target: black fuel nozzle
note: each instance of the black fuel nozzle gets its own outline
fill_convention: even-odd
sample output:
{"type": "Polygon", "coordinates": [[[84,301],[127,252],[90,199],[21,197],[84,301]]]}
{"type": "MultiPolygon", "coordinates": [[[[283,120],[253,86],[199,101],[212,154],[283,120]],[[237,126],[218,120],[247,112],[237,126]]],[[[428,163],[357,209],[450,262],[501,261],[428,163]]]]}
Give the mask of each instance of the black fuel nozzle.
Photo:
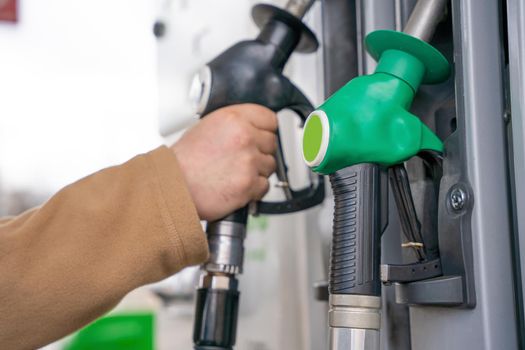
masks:
{"type": "MultiPolygon", "coordinates": [[[[318,47],[318,43],[313,33],[303,23],[300,18],[312,4],[314,0],[289,0],[289,12],[267,4],[256,5],[252,11],[254,21],[262,30],[255,39],[237,43],[209,62],[194,80],[192,90],[198,113],[202,117],[220,108],[234,104],[251,103],[262,105],[276,112],[285,109],[294,110],[303,122],[314,108],[305,96],[283,73],[283,69],[293,51],[314,52],[318,47]]],[[[221,220],[207,223],[207,231],[210,254],[210,260],[202,266],[203,273],[197,294],[193,341],[196,350],[231,350],[235,344],[237,318],[239,298],[236,275],[242,272],[243,259],[248,207],[244,207],[221,220]]],[[[282,214],[303,210],[321,203],[324,198],[324,179],[321,175],[307,187],[297,190],[292,189],[288,181],[287,170],[279,138],[279,145],[276,157],[278,167],[276,174],[284,190],[286,199],[279,202],[257,202],[256,209],[257,213],[272,214],[282,214]]]]}

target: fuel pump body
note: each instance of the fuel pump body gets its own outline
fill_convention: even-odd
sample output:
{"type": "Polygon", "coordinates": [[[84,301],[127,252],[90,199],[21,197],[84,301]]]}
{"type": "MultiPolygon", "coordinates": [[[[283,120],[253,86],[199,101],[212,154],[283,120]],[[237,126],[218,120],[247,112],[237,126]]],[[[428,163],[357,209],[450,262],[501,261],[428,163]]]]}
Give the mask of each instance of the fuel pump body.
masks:
{"type": "MultiPolygon", "coordinates": [[[[509,218],[513,216],[509,200],[506,153],[506,135],[501,117],[504,113],[503,100],[504,73],[502,75],[504,40],[501,29],[505,27],[504,2],[451,1],[445,19],[438,28],[433,42],[454,64],[450,81],[431,87],[423,87],[415,97],[412,112],[421,117],[428,126],[444,139],[444,147],[450,160],[457,159],[457,164],[442,183],[439,201],[446,221],[451,217],[463,220],[461,229],[445,232],[441,237],[464,237],[459,245],[440,238],[439,247],[448,262],[443,269],[450,271],[459,268],[454,261],[454,253],[469,245],[472,250],[466,256],[472,260],[472,270],[468,273],[476,291],[471,309],[459,309],[452,307],[423,306],[414,300],[411,306],[397,304],[395,286],[383,286],[383,317],[381,349],[462,349],[468,347],[484,349],[501,348],[518,349],[518,335],[519,323],[516,319],[516,301],[521,293],[514,289],[512,234],[509,218]],[[458,214],[449,208],[452,190],[457,183],[469,185],[464,189],[469,195],[465,212],[458,214]],[[490,232],[501,232],[497,239],[490,232]],[[463,236],[461,232],[470,232],[463,236]]],[[[356,38],[347,39],[356,43],[358,54],[357,68],[362,73],[372,73],[376,63],[363,50],[364,36],[377,29],[402,29],[416,1],[385,2],[372,0],[368,1],[356,1],[357,31],[356,38]]],[[[419,218],[437,227],[437,218],[427,213],[438,213],[427,196],[436,197],[435,190],[425,186],[424,172],[417,162],[411,161],[407,164],[419,218]]],[[[389,227],[383,236],[382,245],[383,262],[404,261],[407,257],[400,246],[398,220],[390,205],[389,227]]],[[[343,42],[340,48],[345,49],[348,44],[343,42]]]]}

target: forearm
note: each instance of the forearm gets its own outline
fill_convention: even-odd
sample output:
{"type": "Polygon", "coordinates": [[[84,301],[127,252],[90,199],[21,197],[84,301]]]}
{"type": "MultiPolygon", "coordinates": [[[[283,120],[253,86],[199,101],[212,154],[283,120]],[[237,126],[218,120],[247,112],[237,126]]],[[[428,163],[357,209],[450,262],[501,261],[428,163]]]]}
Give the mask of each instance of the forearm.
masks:
{"type": "Polygon", "coordinates": [[[81,180],[63,189],[42,207],[21,217],[0,224],[0,309],[2,316],[0,323],[0,344],[9,349],[32,349],[65,335],[91,321],[110,309],[127,293],[136,287],[162,279],[189,265],[201,263],[207,256],[207,245],[193,204],[174,156],[164,147],[145,155],[139,156],[122,165],[104,170],[81,180]]]}

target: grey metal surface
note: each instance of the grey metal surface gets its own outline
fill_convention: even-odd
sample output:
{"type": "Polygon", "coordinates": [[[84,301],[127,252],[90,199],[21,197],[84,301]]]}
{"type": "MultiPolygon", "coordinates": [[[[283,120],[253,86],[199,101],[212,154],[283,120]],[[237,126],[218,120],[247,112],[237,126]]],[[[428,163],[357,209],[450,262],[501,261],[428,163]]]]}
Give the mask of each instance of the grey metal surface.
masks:
{"type": "Polygon", "coordinates": [[[363,45],[363,41],[366,34],[378,29],[395,29],[396,20],[395,11],[395,2],[390,0],[389,1],[381,0],[356,0],[357,21],[358,55],[359,60],[358,69],[359,74],[370,74],[374,71],[376,64],[375,60],[367,53],[363,45]]]}
{"type": "Polygon", "coordinates": [[[208,242],[210,252],[210,256],[208,260],[204,265],[205,271],[233,274],[242,273],[243,268],[244,246],[244,240],[246,236],[246,229],[245,225],[239,223],[228,221],[219,221],[208,224],[207,230],[208,242]]]}
{"type": "Polygon", "coordinates": [[[296,17],[301,18],[303,17],[313,4],[316,0],[289,0],[285,6],[285,9],[296,17]]]}
{"type": "Polygon", "coordinates": [[[448,0],[419,0],[416,5],[404,29],[405,33],[427,42],[433,37],[437,25],[443,16],[444,10],[448,0]]]}
{"type": "Polygon", "coordinates": [[[417,1],[418,0],[395,0],[395,7],[396,19],[395,30],[399,31],[403,31],[404,27],[408,20],[417,1]]]}
{"type": "Polygon", "coordinates": [[[511,125],[512,171],[514,198],[514,220],[515,250],[516,292],[517,298],[520,302],[520,331],[521,347],[525,346],[524,314],[523,293],[523,281],[525,281],[525,181],[522,180],[525,174],[525,21],[525,3],[521,0],[507,0],[508,39],[509,63],[508,69],[510,81],[511,125]]]}
{"type": "Polygon", "coordinates": [[[413,349],[435,350],[440,349],[505,349],[512,350],[518,348],[516,331],[510,246],[510,230],[508,216],[508,208],[503,112],[500,13],[500,1],[454,0],[452,4],[454,27],[455,61],[458,120],[458,128],[463,124],[467,151],[467,167],[475,202],[472,215],[472,242],[477,301],[476,308],[472,310],[416,307],[411,308],[411,329],[413,349]]]}
{"type": "MultiPolygon", "coordinates": [[[[475,272],[474,249],[472,241],[477,232],[472,229],[472,211],[478,199],[472,189],[472,180],[469,175],[468,168],[469,161],[467,144],[465,141],[467,133],[465,124],[459,123],[455,132],[445,139],[445,155],[443,163],[443,175],[441,179],[438,206],[439,251],[442,263],[443,276],[459,276],[463,290],[462,295],[464,299],[459,303],[463,307],[468,307],[472,308],[476,306],[476,290],[477,286],[475,272]]],[[[437,294],[436,304],[443,304],[442,296],[437,294]]],[[[459,96],[456,102],[458,106],[462,103],[459,96]]],[[[461,118],[461,113],[458,107],[458,115],[456,120],[461,118]]],[[[427,300],[421,304],[431,304],[432,300],[427,300]]],[[[452,288],[442,284],[445,291],[452,288]]],[[[418,298],[423,298],[424,294],[418,298]]]]}
{"type": "Polygon", "coordinates": [[[324,89],[324,94],[325,100],[350,80],[358,75],[357,37],[356,34],[357,29],[356,22],[356,0],[322,0],[323,31],[323,43],[322,47],[323,51],[324,89]]]}
{"type": "Polygon", "coordinates": [[[236,278],[232,276],[222,275],[212,275],[205,273],[201,275],[199,283],[199,288],[219,289],[228,290],[237,290],[238,282],[236,278]]]}
{"type": "Polygon", "coordinates": [[[380,343],[380,339],[379,332],[374,330],[364,329],[333,328],[331,326],[330,330],[329,349],[332,350],[370,350],[379,349],[380,343]]]}
{"type": "Polygon", "coordinates": [[[429,305],[454,306],[462,304],[464,299],[461,276],[445,276],[432,279],[405,284],[396,284],[396,302],[402,304],[429,305]]]}
{"type": "Polygon", "coordinates": [[[373,329],[380,331],[381,317],[380,313],[381,305],[381,298],[379,297],[365,295],[335,294],[331,294],[329,298],[330,309],[329,312],[329,324],[331,327],[342,328],[350,328],[373,329]]]}

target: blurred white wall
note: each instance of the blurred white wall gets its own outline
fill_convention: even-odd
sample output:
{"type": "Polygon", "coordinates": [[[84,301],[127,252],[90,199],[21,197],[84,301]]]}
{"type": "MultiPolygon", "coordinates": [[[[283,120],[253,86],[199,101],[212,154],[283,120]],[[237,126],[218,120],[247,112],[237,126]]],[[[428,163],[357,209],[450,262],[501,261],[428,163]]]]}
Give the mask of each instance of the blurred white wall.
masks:
{"type": "Polygon", "coordinates": [[[156,13],[156,0],[92,0],[88,1],[50,0],[20,0],[20,21],[16,25],[0,23],[0,176],[4,190],[22,189],[50,193],[71,182],[103,167],[124,161],[138,153],[154,148],[162,142],[158,134],[156,66],[156,48],[152,28],[156,13]]]}

